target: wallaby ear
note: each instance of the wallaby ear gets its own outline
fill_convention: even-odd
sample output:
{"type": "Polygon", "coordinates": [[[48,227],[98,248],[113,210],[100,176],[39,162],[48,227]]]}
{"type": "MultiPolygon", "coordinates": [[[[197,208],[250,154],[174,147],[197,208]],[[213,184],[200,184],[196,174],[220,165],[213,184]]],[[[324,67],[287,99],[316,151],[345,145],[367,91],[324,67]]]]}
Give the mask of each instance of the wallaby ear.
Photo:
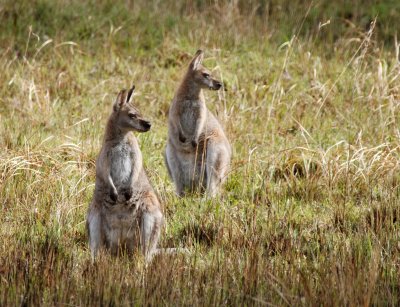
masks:
{"type": "Polygon", "coordinates": [[[121,107],[126,101],[126,90],[124,89],[120,91],[114,103],[113,109],[114,111],[118,111],[121,107]]]}
{"type": "Polygon", "coordinates": [[[204,53],[203,50],[198,50],[195,55],[190,64],[190,66],[189,66],[191,70],[197,70],[202,63],[204,57],[204,53]]]}
{"type": "Polygon", "coordinates": [[[131,100],[133,96],[134,88],[135,90],[135,85],[132,85],[131,89],[129,89],[126,100],[126,103],[129,103],[131,100]]]}

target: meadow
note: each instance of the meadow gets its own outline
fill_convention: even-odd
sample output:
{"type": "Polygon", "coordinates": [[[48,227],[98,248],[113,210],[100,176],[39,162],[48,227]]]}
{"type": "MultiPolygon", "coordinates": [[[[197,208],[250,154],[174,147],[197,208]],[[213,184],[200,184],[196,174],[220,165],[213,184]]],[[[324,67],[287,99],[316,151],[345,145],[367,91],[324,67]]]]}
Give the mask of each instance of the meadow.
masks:
{"type": "Polygon", "coordinates": [[[152,1],[2,0],[0,7],[0,306],[67,305],[195,305],[339,306],[400,305],[400,45],[397,40],[400,5],[397,1],[318,1],[152,1]],[[91,262],[85,227],[85,216],[94,188],[96,158],[101,146],[105,125],[117,92],[136,84],[135,102],[152,124],[151,132],[138,135],[146,169],[163,205],[165,222],[160,247],[186,247],[190,252],[186,255],[159,255],[147,266],[140,254],[133,257],[101,256],[95,264],[91,262]],[[197,195],[180,199],[176,196],[164,164],[163,153],[166,144],[168,107],[189,61],[199,47],[206,51],[205,64],[225,85],[225,91],[205,92],[208,107],[221,120],[233,148],[232,168],[220,195],[211,201],[197,195]]]}

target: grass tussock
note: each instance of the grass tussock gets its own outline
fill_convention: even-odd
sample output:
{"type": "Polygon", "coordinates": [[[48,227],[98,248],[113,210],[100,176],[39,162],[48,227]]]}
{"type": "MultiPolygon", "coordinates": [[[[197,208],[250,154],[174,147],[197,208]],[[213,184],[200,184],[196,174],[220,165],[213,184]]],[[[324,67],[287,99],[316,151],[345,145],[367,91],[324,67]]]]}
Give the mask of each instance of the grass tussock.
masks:
{"type": "Polygon", "coordinates": [[[0,4],[0,147],[0,305],[143,305],[399,305],[400,206],[400,72],[399,49],[392,20],[398,20],[397,2],[385,1],[350,7],[322,2],[306,5],[301,1],[232,1],[205,2],[89,1],[6,1],[0,4]],[[93,265],[90,260],[85,229],[85,214],[94,189],[95,165],[106,120],[117,92],[133,83],[137,89],[135,100],[145,116],[153,121],[152,131],[138,136],[146,168],[163,204],[166,222],[160,245],[164,247],[186,247],[188,255],[161,255],[146,266],[141,256],[113,258],[105,254],[93,265]],[[208,107],[220,118],[232,143],[234,154],[231,172],[220,196],[212,201],[195,196],[178,200],[165,170],[162,154],[165,146],[168,107],[188,60],[199,47],[206,49],[206,64],[224,83],[227,91],[206,93],[208,107]]]}

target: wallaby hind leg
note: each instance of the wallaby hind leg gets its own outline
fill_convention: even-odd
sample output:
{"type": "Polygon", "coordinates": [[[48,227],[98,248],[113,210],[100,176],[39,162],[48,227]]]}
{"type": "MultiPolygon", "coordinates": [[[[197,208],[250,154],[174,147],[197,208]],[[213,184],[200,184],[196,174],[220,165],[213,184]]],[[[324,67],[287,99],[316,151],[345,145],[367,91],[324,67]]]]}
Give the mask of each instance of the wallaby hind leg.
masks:
{"type": "Polygon", "coordinates": [[[222,147],[221,149],[221,144],[216,144],[210,141],[207,146],[206,169],[206,175],[205,177],[207,181],[207,193],[210,197],[214,197],[217,193],[220,186],[225,180],[226,173],[229,167],[229,161],[230,159],[228,151],[222,147]]]}
{"type": "Polygon", "coordinates": [[[147,261],[151,260],[156,250],[160,235],[160,233],[163,221],[163,217],[161,211],[157,209],[151,212],[144,212],[142,217],[141,226],[141,237],[142,251],[147,261]]]}
{"type": "Polygon", "coordinates": [[[89,245],[91,252],[92,260],[94,261],[100,248],[102,247],[103,243],[103,239],[101,225],[101,216],[99,211],[95,208],[91,208],[90,207],[89,212],[87,219],[87,228],[89,239],[89,245]]]}
{"type": "Polygon", "coordinates": [[[165,155],[165,160],[168,171],[173,182],[174,182],[177,195],[182,196],[183,196],[184,192],[184,182],[183,182],[181,166],[179,160],[176,155],[176,154],[173,150],[169,144],[167,144],[165,155]]]}

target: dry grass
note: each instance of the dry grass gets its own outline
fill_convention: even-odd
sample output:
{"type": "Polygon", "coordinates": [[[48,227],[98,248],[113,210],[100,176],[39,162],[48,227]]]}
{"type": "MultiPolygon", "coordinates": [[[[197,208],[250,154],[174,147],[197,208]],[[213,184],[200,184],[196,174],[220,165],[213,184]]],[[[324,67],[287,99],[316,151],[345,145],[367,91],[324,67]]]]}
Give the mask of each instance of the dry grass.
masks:
{"type": "Polygon", "coordinates": [[[337,20],[316,29],[309,20],[316,7],[298,6],[296,35],[283,40],[284,33],[279,31],[282,13],[274,17],[264,12],[276,8],[274,1],[269,7],[223,1],[210,4],[176,3],[118,2],[111,6],[109,1],[84,4],[77,1],[39,1],[32,4],[7,2],[0,7],[5,22],[0,33],[0,146],[0,239],[0,305],[106,305],[398,305],[400,296],[400,74],[399,47],[396,40],[384,46],[375,33],[382,33],[383,21],[378,18],[367,31],[352,24],[339,38],[334,30],[337,20]],[[135,83],[137,88],[136,102],[153,124],[153,130],[138,137],[151,180],[163,203],[166,223],[161,243],[163,247],[188,247],[191,255],[159,256],[147,267],[139,255],[133,258],[102,257],[95,265],[91,263],[84,226],[85,214],[94,188],[95,164],[106,119],[116,92],[135,83]],[[166,118],[169,105],[188,59],[200,47],[207,49],[206,63],[226,84],[227,92],[206,93],[208,106],[223,122],[234,149],[233,167],[221,196],[211,201],[197,197],[178,199],[164,167],[162,155],[166,141],[166,118]]]}

